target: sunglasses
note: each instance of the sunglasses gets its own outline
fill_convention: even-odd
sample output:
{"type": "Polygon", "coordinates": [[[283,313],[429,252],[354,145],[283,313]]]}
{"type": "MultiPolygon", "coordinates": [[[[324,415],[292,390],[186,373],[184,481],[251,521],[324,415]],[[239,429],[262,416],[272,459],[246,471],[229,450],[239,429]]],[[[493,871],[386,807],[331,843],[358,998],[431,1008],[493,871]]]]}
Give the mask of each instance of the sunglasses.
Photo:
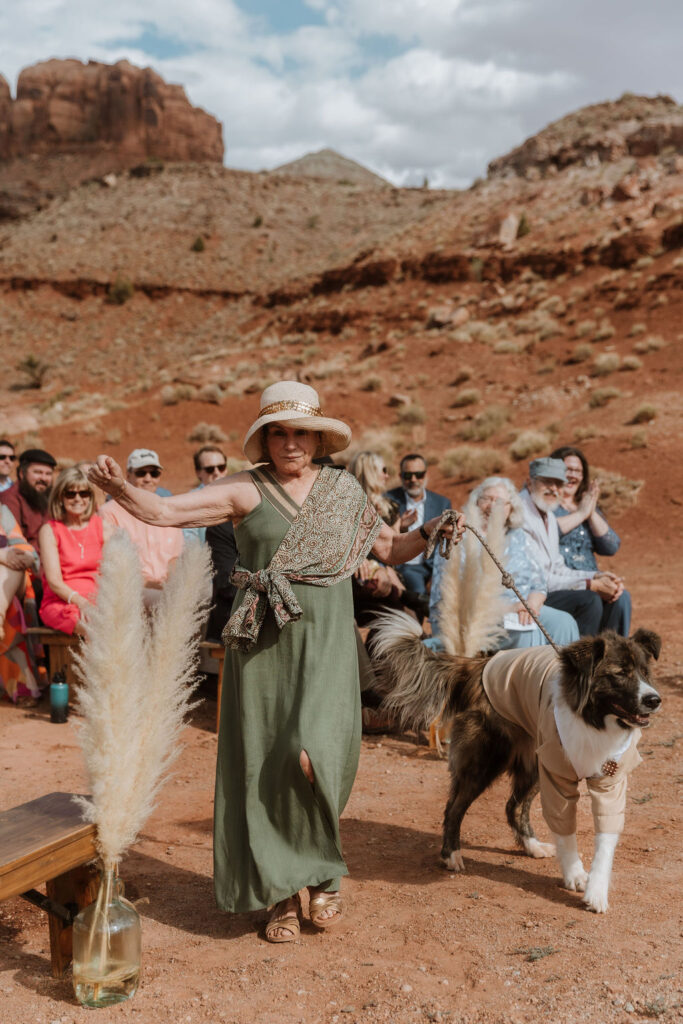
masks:
{"type": "Polygon", "coordinates": [[[216,471],[221,473],[225,471],[227,467],[227,463],[223,463],[216,465],[204,466],[200,467],[200,471],[204,472],[212,476],[216,471]]]}
{"type": "Polygon", "coordinates": [[[421,481],[426,475],[426,470],[421,471],[415,471],[409,472],[405,471],[400,474],[403,480],[408,480],[414,477],[421,481]]]}
{"type": "Polygon", "coordinates": [[[159,477],[162,471],[157,467],[145,467],[134,470],[134,475],[137,479],[141,479],[148,475],[155,479],[159,477]]]}
{"type": "Polygon", "coordinates": [[[17,456],[14,454],[0,453],[0,460],[6,460],[11,462],[15,462],[17,460],[17,456]]]}
{"type": "Polygon", "coordinates": [[[86,489],[80,490],[65,490],[63,493],[63,498],[69,500],[73,500],[78,497],[83,499],[91,497],[92,493],[91,491],[86,489]]]}

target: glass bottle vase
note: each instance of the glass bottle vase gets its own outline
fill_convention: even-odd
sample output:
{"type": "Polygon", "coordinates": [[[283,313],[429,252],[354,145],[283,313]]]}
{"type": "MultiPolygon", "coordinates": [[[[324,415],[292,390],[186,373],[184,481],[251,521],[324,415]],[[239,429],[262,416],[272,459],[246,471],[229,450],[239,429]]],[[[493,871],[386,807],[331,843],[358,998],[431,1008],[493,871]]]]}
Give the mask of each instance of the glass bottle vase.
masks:
{"type": "Polygon", "coordinates": [[[130,999],[138,989],[141,960],[141,926],[139,916],[135,908],[123,895],[123,884],[115,874],[115,867],[103,866],[97,899],[77,915],[73,925],[73,981],[76,997],[82,1005],[89,1007],[104,1007],[130,999]]]}

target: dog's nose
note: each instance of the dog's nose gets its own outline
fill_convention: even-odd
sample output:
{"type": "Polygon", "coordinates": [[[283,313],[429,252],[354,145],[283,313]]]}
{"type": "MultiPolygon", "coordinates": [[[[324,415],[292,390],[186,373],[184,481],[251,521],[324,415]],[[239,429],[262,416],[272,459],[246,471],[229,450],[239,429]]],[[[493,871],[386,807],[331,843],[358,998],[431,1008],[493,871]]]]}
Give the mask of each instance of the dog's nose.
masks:
{"type": "Polygon", "coordinates": [[[642,703],[648,710],[653,711],[657,710],[661,703],[661,699],[657,693],[653,691],[653,692],[646,694],[642,699],[642,703]]]}

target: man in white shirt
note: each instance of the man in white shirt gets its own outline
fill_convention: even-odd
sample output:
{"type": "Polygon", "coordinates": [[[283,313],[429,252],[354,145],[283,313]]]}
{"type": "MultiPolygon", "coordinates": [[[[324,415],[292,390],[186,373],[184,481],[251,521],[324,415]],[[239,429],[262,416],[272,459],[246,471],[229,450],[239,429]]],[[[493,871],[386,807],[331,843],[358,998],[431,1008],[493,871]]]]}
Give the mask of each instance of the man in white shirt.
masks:
{"type": "Polygon", "coordinates": [[[560,489],[566,478],[565,464],[562,459],[540,458],[530,462],[528,479],[520,494],[524,510],[524,529],[531,539],[533,554],[546,580],[546,593],[534,593],[529,596],[529,602],[537,614],[543,604],[568,612],[575,618],[581,636],[595,635],[605,629],[615,629],[620,614],[615,602],[623,591],[623,581],[613,573],[571,569],[565,563],[560,550],[558,526],[554,511],[559,502],[560,489]]]}

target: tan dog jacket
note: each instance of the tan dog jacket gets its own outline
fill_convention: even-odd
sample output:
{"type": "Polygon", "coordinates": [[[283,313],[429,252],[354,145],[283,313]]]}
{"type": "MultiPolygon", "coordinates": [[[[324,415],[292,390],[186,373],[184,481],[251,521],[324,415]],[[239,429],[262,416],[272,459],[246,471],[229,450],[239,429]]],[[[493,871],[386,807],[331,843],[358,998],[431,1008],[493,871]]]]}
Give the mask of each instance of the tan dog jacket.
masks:
{"type": "MultiPolygon", "coordinates": [[[[484,690],[494,709],[504,718],[520,727],[534,742],[538,761],[541,803],[544,817],[549,827],[558,835],[570,835],[576,832],[576,809],[579,796],[579,778],[562,746],[555,721],[553,693],[555,680],[559,678],[561,667],[557,655],[550,646],[503,651],[493,656],[485,667],[483,675],[484,690]]],[[[627,775],[642,759],[636,749],[641,730],[633,729],[630,743],[620,759],[614,776],[594,776],[586,779],[591,801],[596,832],[620,833],[624,828],[627,775]]]]}

